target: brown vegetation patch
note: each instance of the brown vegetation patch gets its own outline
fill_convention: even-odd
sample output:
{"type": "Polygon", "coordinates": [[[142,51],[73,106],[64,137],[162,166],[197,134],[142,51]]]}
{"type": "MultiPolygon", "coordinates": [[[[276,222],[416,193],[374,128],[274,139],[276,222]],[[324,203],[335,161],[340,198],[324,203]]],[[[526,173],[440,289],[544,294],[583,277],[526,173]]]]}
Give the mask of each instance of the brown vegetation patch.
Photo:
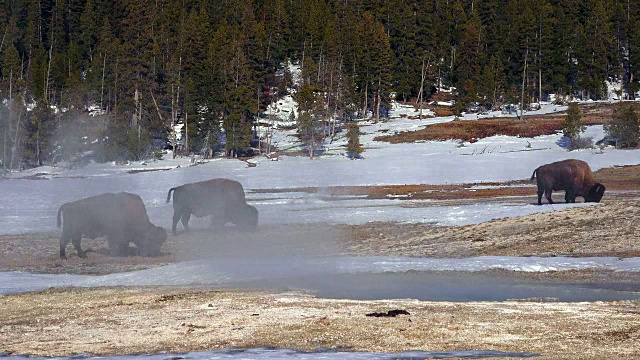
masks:
{"type": "MultiPolygon", "coordinates": [[[[456,121],[430,125],[420,130],[400,132],[395,134],[375,137],[374,141],[383,141],[391,143],[407,143],[421,141],[442,141],[456,139],[468,142],[474,142],[480,139],[492,136],[499,135],[525,137],[534,137],[544,135],[551,135],[562,130],[562,123],[566,114],[562,112],[550,114],[525,116],[523,120],[516,118],[493,118],[489,119],[456,121]]],[[[590,106],[582,106],[583,116],[582,121],[584,125],[597,125],[606,123],[611,117],[613,105],[599,104],[590,106]]]]}
{"type": "MultiPolygon", "coordinates": [[[[500,183],[493,182],[470,184],[435,185],[423,184],[397,185],[363,186],[339,186],[323,188],[317,187],[278,189],[257,189],[252,192],[261,193],[305,192],[337,196],[365,196],[369,199],[378,199],[393,198],[417,200],[453,200],[506,197],[517,196],[531,196],[533,200],[536,195],[536,181],[523,180],[500,183]]],[[[605,185],[609,191],[621,191],[640,190],[640,165],[599,169],[594,174],[595,179],[605,185]]],[[[610,194],[605,193],[605,198],[610,194]]]]}
{"type": "Polygon", "coordinates": [[[621,166],[610,168],[604,168],[594,172],[595,179],[605,185],[610,190],[640,190],[640,165],[634,165],[630,166],[621,166]]]}
{"type": "Polygon", "coordinates": [[[436,118],[437,117],[445,117],[454,115],[453,110],[449,107],[431,107],[430,110],[434,112],[436,118]]]}
{"type": "MultiPolygon", "coordinates": [[[[421,130],[401,132],[391,135],[379,136],[374,138],[375,141],[385,141],[391,143],[404,143],[429,140],[434,141],[442,141],[456,139],[468,142],[475,142],[480,139],[497,135],[502,135],[532,138],[537,136],[546,135],[550,135],[562,130],[562,125],[563,119],[529,119],[527,118],[523,121],[513,118],[506,119],[502,118],[495,119],[455,121],[451,122],[430,125],[421,130]]],[[[602,121],[595,120],[591,121],[583,120],[584,125],[589,125],[602,124],[602,121]]]]}

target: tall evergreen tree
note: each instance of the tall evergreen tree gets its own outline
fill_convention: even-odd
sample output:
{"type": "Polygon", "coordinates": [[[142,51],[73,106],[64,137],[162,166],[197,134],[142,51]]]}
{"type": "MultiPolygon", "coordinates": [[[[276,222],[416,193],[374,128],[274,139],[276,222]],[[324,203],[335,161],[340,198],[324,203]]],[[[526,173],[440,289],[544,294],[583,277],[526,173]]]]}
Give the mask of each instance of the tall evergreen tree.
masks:
{"type": "Polygon", "coordinates": [[[615,109],[611,121],[603,127],[607,133],[616,140],[616,145],[620,147],[636,147],[638,144],[640,136],[640,116],[636,110],[632,105],[621,104],[615,109]]]}

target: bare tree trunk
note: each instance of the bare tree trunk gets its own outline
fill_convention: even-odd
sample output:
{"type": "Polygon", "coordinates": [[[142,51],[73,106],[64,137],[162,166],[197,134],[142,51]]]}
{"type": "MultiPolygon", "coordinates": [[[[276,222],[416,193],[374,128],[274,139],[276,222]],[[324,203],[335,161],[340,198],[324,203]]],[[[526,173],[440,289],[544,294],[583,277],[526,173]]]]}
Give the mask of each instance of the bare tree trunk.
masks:
{"type": "Polygon", "coordinates": [[[421,76],[421,80],[420,87],[418,95],[419,107],[419,118],[422,119],[423,114],[422,109],[423,111],[423,93],[424,89],[425,73],[425,62],[423,58],[422,65],[421,76]]]}
{"type": "Polygon", "coordinates": [[[172,155],[174,159],[176,158],[177,136],[175,127],[176,123],[177,112],[176,107],[176,99],[174,95],[174,87],[172,84],[172,92],[171,96],[172,104],[172,108],[171,113],[172,111],[171,120],[171,128],[173,136],[172,142],[173,146],[173,155],[172,155]]]}
{"type": "Polygon", "coordinates": [[[117,109],[118,104],[118,100],[117,96],[118,92],[118,82],[117,84],[118,78],[118,70],[117,72],[119,59],[116,59],[115,71],[114,90],[114,117],[117,121],[118,111],[118,107],[117,109]]]}
{"type": "Polygon", "coordinates": [[[54,42],[53,39],[49,50],[49,55],[46,78],[45,77],[44,97],[47,102],[49,101],[48,94],[48,90],[50,77],[50,73],[52,60],[52,50],[54,42]]]}
{"type": "Polygon", "coordinates": [[[155,98],[152,91],[150,90],[151,97],[157,111],[157,113],[159,117],[161,123],[164,123],[164,119],[163,119],[161,111],[155,98]]]}
{"type": "Polygon", "coordinates": [[[132,120],[131,127],[135,129],[138,125],[139,121],[138,114],[138,110],[140,102],[140,93],[137,88],[134,91],[134,100],[135,110],[133,118],[132,116],[132,120]]]}
{"type": "Polygon", "coordinates": [[[542,100],[542,71],[540,67],[539,72],[539,95],[538,102],[541,102],[542,100]]]}
{"type": "Polygon", "coordinates": [[[3,170],[7,171],[6,170],[6,160],[7,154],[6,156],[7,144],[7,140],[8,128],[6,127],[4,128],[3,145],[3,170]]]}
{"type": "Polygon", "coordinates": [[[529,50],[527,45],[527,49],[525,57],[525,61],[523,69],[523,78],[522,82],[521,99],[521,111],[520,120],[524,119],[523,118],[524,110],[524,97],[526,78],[527,64],[528,58],[528,54],[529,50]]]}
{"type": "Polygon", "coordinates": [[[362,118],[365,119],[366,119],[368,105],[367,100],[368,102],[368,81],[365,85],[364,98],[364,102],[362,110],[362,118]]]}
{"type": "Polygon", "coordinates": [[[106,63],[106,50],[103,57],[103,68],[101,86],[100,106],[101,112],[103,109],[103,104],[104,84],[105,75],[106,63]]]}
{"type": "Polygon", "coordinates": [[[185,110],[185,151],[186,155],[189,155],[190,151],[189,146],[189,141],[188,122],[188,111],[185,110]]]}
{"type": "Polygon", "coordinates": [[[38,128],[36,132],[36,162],[37,166],[40,166],[41,165],[40,152],[41,154],[40,147],[40,126],[41,124],[39,122],[38,127],[38,128]]]}
{"type": "Polygon", "coordinates": [[[8,23],[5,27],[5,30],[3,34],[2,41],[0,43],[0,53],[2,50],[3,46],[7,32],[9,25],[8,23]]]}
{"type": "Polygon", "coordinates": [[[6,153],[8,133],[10,133],[11,129],[12,113],[12,106],[13,108],[12,99],[12,70],[10,71],[9,102],[9,115],[7,120],[8,126],[8,130],[6,127],[4,130],[3,153],[3,170],[6,170],[6,157],[7,159],[6,153]]]}
{"type": "Polygon", "coordinates": [[[14,161],[15,156],[18,151],[18,141],[19,137],[20,123],[21,114],[20,112],[16,123],[16,130],[14,139],[13,143],[13,147],[11,156],[10,167],[10,171],[14,170],[13,169],[14,161]]]}
{"type": "Polygon", "coordinates": [[[376,99],[374,103],[375,109],[375,121],[378,122],[380,118],[381,95],[381,88],[380,90],[381,85],[381,81],[379,78],[378,84],[378,88],[376,92],[376,99]]]}

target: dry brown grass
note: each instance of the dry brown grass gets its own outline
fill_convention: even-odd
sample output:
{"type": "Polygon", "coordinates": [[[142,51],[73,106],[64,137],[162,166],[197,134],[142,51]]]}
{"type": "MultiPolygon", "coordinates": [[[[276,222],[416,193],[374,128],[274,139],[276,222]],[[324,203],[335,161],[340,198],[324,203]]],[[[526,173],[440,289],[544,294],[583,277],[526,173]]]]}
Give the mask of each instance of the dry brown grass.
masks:
{"type": "MultiPolygon", "coordinates": [[[[337,196],[352,195],[366,196],[370,199],[398,198],[409,199],[452,200],[491,198],[513,196],[530,196],[535,199],[536,189],[536,181],[522,180],[505,183],[462,184],[442,185],[417,184],[399,185],[361,186],[338,186],[325,188],[313,187],[286,189],[267,189],[253,190],[261,193],[298,192],[319,193],[337,196]],[[474,188],[474,185],[495,186],[494,188],[474,188]],[[531,186],[521,186],[527,184],[531,186]]],[[[600,169],[594,173],[595,179],[605,185],[609,191],[615,190],[619,191],[640,190],[640,165],[600,169]]]]}
{"type": "Polygon", "coordinates": [[[474,349],[540,353],[544,359],[637,359],[639,302],[551,303],[529,302],[474,302],[462,303],[395,300],[364,301],[321,299],[298,293],[259,293],[162,288],[99,288],[50,290],[0,298],[0,312],[4,315],[0,327],[1,350],[14,354],[59,356],[89,353],[109,356],[135,353],[182,352],[228,348],[250,348],[271,346],[309,351],[322,348],[356,351],[395,352],[418,349],[428,351],[448,351],[474,349]],[[367,318],[366,313],[386,311],[400,308],[411,314],[392,318],[367,318]]]}
{"type": "MultiPolygon", "coordinates": [[[[391,143],[403,143],[430,140],[439,141],[458,139],[467,142],[474,142],[480,139],[497,135],[525,137],[534,137],[544,135],[550,135],[562,130],[562,124],[566,113],[554,113],[545,115],[525,116],[523,121],[516,118],[496,118],[477,120],[456,121],[430,125],[420,130],[401,132],[396,134],[379,136],[373,140],[378,141],[383,141],[391,143]]],[[[606,123],[611,117],[613,106],[606,104],[596,104],[598,105],[582,106],[583,116],[582,120],[585,125],[597,125],[606,123]]]]}

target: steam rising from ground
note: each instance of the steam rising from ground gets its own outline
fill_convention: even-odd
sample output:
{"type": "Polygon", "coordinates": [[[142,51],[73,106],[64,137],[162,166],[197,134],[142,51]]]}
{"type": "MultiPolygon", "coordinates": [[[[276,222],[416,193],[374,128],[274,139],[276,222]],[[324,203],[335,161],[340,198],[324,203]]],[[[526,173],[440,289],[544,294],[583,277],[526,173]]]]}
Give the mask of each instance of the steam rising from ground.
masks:
{"type": "Polygon", "coordinates": [[[261,226],[257,232],[241,232],[230,226],[220,229],[216,229],[209,227],[199,227],[196,222],[189,233],[179,232],[175,240],[177,248],[175,252],[176,260],[180,262],[193,260],[206,259],[216,260],[233,258],[242,259],[258,259],[262,262],[280,262],[287,258],[295,258],[314,259],[338,254],[337,241],[345,236],[341,230],[335,227],[327,225],[308,225],[304,226],[292,225],[269,225],[261,226]]]}

